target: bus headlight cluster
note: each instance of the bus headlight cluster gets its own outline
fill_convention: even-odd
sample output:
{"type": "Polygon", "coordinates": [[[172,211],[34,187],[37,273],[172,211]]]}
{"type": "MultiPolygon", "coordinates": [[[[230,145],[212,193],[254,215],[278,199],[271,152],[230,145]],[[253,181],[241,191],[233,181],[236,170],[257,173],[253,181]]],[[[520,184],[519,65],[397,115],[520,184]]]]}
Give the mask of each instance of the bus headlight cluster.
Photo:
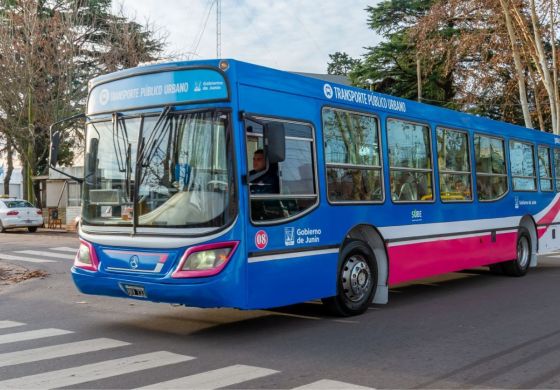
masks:
{"type": "Polygon", "coordinates": [[[189,248],[185,253],[172,277],[177,278],[198,277],[211,276],[217,274],[224,268],[238,246],[238,242],[224,242],[222,243],[210,244],[189,248]]]}

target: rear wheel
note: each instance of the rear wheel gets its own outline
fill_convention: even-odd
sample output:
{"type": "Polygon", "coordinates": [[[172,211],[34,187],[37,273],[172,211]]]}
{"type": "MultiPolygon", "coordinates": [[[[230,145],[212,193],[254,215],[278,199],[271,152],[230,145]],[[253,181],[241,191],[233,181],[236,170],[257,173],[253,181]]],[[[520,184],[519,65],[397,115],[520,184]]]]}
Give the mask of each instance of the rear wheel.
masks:
{"type": "Polygon", "coordinates": [[[31,233],[35,233],[36,232],[38,228],[36,227],[28,227],[28,231],[31,233]]]}
{"type": "Polygon", "coordinates": [[[5,233],[6,231],[6,230],[3,226],[2,222],[0,220],[0,233],[5,233]]]}
{"type": "Polygon", "coordinates": [[[341,251],[337,276],[337,294],[336,296],[323,299],[323,302],[332,313],[341,316],[351,316],[361,314],[366,311],[373,299],[377,284],[377,265],[373,254],[368,246],[361,241],[349,241],[341,251]]]}
{"type": "Polygon", "coordinates": [[[526,274],[529,268],[531,255],[532,252],[531,241],[529,233],[526,228],[520,228],[518,235],[516,251],[517,255],[516,259],[502,263],[502,268],[504,273],[509,276],[522,276],[526,274]]]}

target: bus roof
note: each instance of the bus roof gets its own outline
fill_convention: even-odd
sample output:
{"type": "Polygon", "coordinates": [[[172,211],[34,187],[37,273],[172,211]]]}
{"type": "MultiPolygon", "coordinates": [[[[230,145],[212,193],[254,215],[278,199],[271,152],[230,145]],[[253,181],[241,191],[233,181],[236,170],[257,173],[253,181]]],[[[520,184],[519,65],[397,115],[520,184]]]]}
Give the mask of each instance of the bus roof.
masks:
{"type": "Polygon", "coordinates": [[[89,90],[98,85],[115,80],[139,75],[184,69],[190,67],[211,67],[218,68],[221,61],[226,61],[228,65],[226,72],[230,78],[241,84],[267,88],[284,92],[301,95],[324,101],[324,105],[338,106],[373,112],[382,112],[390,116],[420,120],[426,122],[436,122],[440,125],[468,129],[496,134],[504,134],[525,139],[530,138],[537,142],[550,142],[553,136],[555,144],[560,144],[560,137],[544,132],[475,115],[370,91],[359,88],[320,79],[314,76],[283,71],[232,59],[214,59],[212,60],[182,61],[152,64],[123,70],[97,77],[91,80],[89,84],[89,90]]]}

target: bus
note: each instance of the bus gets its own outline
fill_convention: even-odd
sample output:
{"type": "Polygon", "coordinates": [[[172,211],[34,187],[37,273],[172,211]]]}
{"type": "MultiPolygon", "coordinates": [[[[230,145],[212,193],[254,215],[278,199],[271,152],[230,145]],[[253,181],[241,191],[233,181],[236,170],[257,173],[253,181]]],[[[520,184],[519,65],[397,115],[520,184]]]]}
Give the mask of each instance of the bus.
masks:
{"type": "MultiPolygon", "coordinates": [[[[387,304],[390,286],[433,276],[487,265],[493,272],[520,277],[537,264],[537,255],[559,249],[560,136],[314,78],[229,59],[146,65],[97,77],[90,81],[85,118],[85,144],[80,246],[71,271],[74,283],[84,293],[203,307],[227,307],[243,309],[263,309],[321,299],[328,308],[343,317],[363,313],[372,303],[387,304]]],[[[58,151],[65,139],[64,131],[52,126],[50,165],[55,170],[58,151]]]]}

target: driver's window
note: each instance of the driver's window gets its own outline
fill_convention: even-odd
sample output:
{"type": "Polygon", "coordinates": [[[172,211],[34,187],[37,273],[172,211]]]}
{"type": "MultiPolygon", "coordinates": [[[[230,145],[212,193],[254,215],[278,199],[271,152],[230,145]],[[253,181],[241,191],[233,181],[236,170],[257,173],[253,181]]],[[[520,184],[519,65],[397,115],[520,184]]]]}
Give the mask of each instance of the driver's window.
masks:
{"type": "Polygon", "coordinates": [[[263,139],[263,124],[268,122],[264,119],[259,119],[259,123],[246,119],[247,161],[248,159],[247,173],[251,202],[251,219],[255,222],[272,221],[292,217],[305,211],[314,206],[318,200],[315,180],[314,147],[313,129],[309,125],[292,122],[283,122],[286,133],[286,157],[284,161],[276,164],[268,164],[263,139]]]}

